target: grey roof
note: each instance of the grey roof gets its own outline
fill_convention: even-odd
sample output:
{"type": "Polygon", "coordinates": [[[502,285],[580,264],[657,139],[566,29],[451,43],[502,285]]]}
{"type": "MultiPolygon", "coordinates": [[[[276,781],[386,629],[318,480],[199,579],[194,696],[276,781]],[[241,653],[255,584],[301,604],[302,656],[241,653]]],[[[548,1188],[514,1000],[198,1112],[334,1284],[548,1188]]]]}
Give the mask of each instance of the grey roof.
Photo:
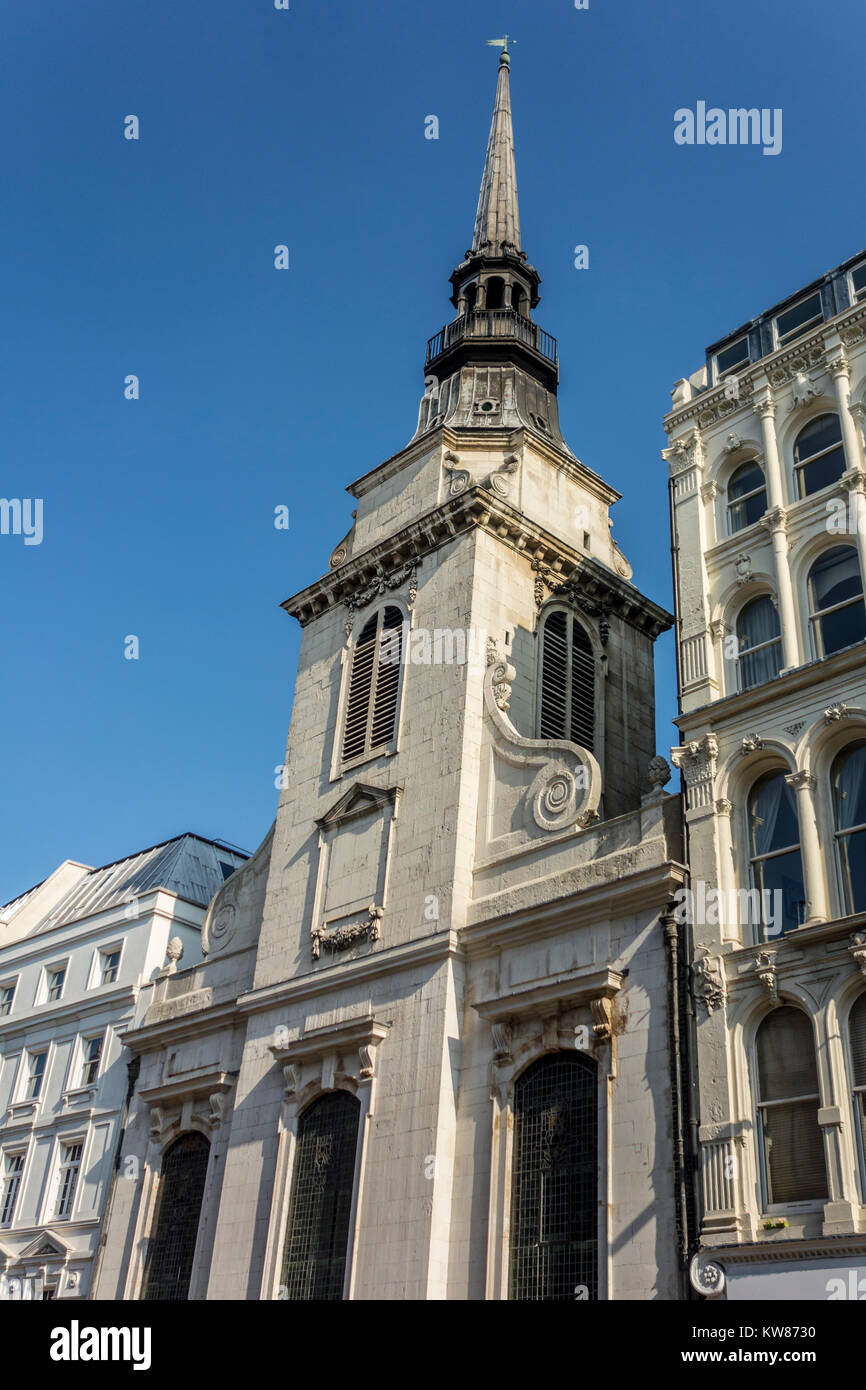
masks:
{"type": "MultiPolygon", "coordinates": [[[[68,893],[39,926],[38,931],[48,930],[117,906],[156,889],[163,889],[200,906],[207,906],[228,875],[221,866],[239,867],[250,857],[243,851],[235,850],[191,833],[185,834],[104,866],[90,870],[68,893]]],[[[18,908],[22,906],[29,893],[14,901],[18,908]]],[[[0,913],[8,921],[12,915],[1,908],[0,913]]]]}
{"type": "Polygon", "coordinates": [[[521,245],[509,80],[509,62],[507,53],[503,53],[500,62],[492,122],[488,142],[477,210],[472,248],[473,252],[486,250],[489,255],[498,255],[503,244],[515,251],[521,251],[521,245]]]}

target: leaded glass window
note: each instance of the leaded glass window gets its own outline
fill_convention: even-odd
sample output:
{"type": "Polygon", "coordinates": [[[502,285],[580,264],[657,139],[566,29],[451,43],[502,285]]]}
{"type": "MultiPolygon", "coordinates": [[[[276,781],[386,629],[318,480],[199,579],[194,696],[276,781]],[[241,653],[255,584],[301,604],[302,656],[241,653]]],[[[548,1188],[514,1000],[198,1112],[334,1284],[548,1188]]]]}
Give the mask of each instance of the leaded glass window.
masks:
{"type": "Polygon", "coordinates": [[[323,1096],[302,1113],[299,1121],[282,1278],[286,1298],[293,1300],[342,1300],[347,1263],[359,1122],[360,1104],[349,1092],[335,1091],[323,1096]]]}
{"type": "Polygon", "coordinates": [[[538,1059],[517,1079],[514,1092],[514,1120],[509,1297],[514,1300],[569,1301],[598,1298],[598,1161],[597,1072],[594,1062],[578,1053],[561,1052],[538,1059]]]}
{"type": "Polygon", "coordinates": [[[152,1235],[145,1271],[142,1298],[149,1301],[183,1301],[188,1297],[207,1171],[210,1147],[208,1140],[199,1133],[191,1131],[180,1135],[166,1151],[163,1161],[152,1235]]]}

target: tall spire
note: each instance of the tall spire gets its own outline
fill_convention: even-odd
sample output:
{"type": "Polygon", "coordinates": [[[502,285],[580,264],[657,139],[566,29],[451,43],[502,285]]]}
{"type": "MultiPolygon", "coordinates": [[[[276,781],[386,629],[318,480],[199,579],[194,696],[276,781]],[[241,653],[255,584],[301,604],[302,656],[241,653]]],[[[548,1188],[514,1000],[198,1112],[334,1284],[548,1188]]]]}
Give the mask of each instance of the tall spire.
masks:
{"type": "Polygon", "coordinates": [[[521,250],[520,230],[509,79],[510,59],[505,45],[500,58],[493,115],[486,153],[475,223],[472,252],[500,255],[502,248],[516,252],[521,250]]]}

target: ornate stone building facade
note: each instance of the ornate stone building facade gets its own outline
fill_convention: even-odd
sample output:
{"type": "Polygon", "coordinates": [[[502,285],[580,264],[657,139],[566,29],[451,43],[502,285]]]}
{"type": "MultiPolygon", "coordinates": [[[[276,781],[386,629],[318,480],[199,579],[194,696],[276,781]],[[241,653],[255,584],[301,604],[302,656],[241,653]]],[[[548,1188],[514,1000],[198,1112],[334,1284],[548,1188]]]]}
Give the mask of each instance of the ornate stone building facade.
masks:
{"type": "Polygon", "coordinates": [[[0,909],[0,1298],[78,1300],[88,1297],[99,1256],[102,1222],[115,1185],[115,1159],[137,1065],[124,1050],[124,1036],[134,1017],[139,987],[160,973],[170,977],[181,957],[189,965],[201,959],[201,931],[206,908],[217,888],[246,860],[246,854],[189,833],[97,869],[67,859],[39,884],[0,909]]]}
{"type": "Polygon", "coordinates": [[[255,855],[212,900],[204,932],[205,962],[155,984],[126,1040],[142,1064],[123,1152],[141,1165],[142,1180],[117,1184],[97,1298],[358,1299],[669,1299],[681,1296],[684,1171],[678,1140],[684,1083],[672,1042],[679,1028],[682,980],[676,930],[663,931],[659,914],[683,880],[679,800],[664,793],[670,770],[653,755],[653,641],[673,620],[639,591],[610,532],[609,510],[619,495],[568,449],[557,418],[558,346],[533,318],[541,280],[521,247],[506,53],[502,56],[472,246],[451,277],[455,318],[429,341],[417,430],[406,447],[351,485],[358,510],[325,575],[283,605],[304,629],[277,821],[255,855]]]}
{"type": "Polygon", "coordinates": [[[708,349],[706,366],[676,386],[667,420],[677,590],[681,745],[672,755],[684,774],[692,923],[703,1213],[695,1286],[733,1298],[847,1298],[850,1278],[866,1293],[866,1170],[863,1145],[866,1074],[866,834],[866,638],[863,412],[866,399],[866,257],[863,252],[708,349]]]}

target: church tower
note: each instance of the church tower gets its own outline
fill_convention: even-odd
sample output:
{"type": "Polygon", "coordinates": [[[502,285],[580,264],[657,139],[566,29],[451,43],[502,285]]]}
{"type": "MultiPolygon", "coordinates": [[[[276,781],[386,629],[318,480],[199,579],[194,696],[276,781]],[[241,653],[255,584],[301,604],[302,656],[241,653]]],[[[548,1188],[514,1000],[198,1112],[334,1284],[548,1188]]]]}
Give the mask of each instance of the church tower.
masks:
{"type": "Polygon", "coordinates": [[[610,531],[609,508],[620,496],[572,453],[559,431],[557,342],[535,321],[541,279],[521,246],[507,54],[503,49],[471,249],[451,276],[453,319],[429,340],[417,429],[406,447],[349,486],[357,505],[353,527],[332,553],[327,573],[282,605],[304,628],[277,821],[255,856],[213,899],[205,929],[206,964],[188,972],[165,969],[126,1042],[142,1060],[137,1102],[124,1152],[141,1158],[141,1188],[118,1191],[109,1225],[99,1296],[143,1297],[154,1286],[168,1164],[190,1130],[208,1140],[210,1163],[200,1182],[180,1297],[320,1299],[572,1299],[679,1297],[688,1182],[679,1139],[685,1102],[682,1069],[671,1047],[680,1026],[681,978],[676,929],[659,918],[682,879],[678,800],[663,791],[670,772],[653,745],[653,641],[672,619],[638,591],[610,531]]]}

